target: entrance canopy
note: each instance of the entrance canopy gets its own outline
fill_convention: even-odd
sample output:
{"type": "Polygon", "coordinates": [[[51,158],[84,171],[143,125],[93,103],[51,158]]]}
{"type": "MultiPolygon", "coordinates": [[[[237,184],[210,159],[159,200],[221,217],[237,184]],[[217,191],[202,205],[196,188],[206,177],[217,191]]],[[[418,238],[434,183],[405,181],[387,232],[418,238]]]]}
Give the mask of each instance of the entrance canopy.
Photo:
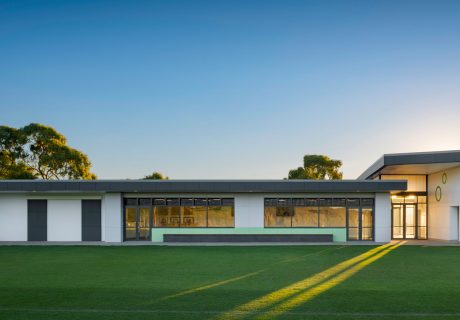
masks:
{"type": "Polygon", "coordinates": [[[414,153],[385,154],[381,157],[358,177],[358,180],[362,180],[373,179],[383,174],[391,174],[395,175],[414,174],[427,175],[454,167],[460,166],[460,150],[455,150],[451,151],[424,152],[414,153]]]}

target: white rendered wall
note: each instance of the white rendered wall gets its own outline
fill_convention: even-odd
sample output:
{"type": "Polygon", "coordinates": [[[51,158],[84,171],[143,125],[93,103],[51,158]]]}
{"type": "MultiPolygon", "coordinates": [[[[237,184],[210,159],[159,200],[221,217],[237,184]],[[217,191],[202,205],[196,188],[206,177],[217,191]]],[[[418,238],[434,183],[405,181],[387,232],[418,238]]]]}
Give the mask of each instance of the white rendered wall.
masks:
{"type": "Polygon", "coordinates": [[[389,193],[376,193],[375,198],[375,210],[374,217],[375,223],[375,242],[387,242],[391,241],[391,198],[389,193]]]}
{"type": "Polygon", "coordinates": [[[82,229],[81,200],[66,200],[48,200],[47,221],[47,241],[82,241],[82,229]]]}
{"type": "Polygon", "coordinates": [[[460,206],[460,167],[450,169],[433,174],[428,176],[428,236],[430,239],[453,240],[458,240],[458,220],[456,207],[460,206]],[[437,202],[435,195],[436,189],[439,185],[441,189],[441,200],[437,202]],[[445,184],[442,181],[442,176],[444,172],[447,176],[447,180],[445,184]]]}
{"type": "Polygon", "coordinates": [[[247,195],[243,194],[235,195],[235,228],[244,227],[257,227],[264,228],[264,195],[253,194],[247,195]]]}
{"type": "Polygon", "coordinates": [[[6,195],[2,195],[0,198],[0,241],[27,241],[27,200],[24,196],[6,195]]]}
{"type": "Polygon", "coordinates": [[[102,241],[109,242],[123,242],[123,227],[121,195],[120,193],[111,193],[103,195],[102,200],[102,241]]]}

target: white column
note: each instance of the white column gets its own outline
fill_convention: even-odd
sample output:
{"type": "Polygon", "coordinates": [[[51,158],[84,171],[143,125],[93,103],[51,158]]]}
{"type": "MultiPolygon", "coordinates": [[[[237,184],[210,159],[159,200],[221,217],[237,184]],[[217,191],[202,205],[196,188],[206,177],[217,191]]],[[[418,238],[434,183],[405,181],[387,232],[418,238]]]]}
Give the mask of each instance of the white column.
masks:
{"type": "Polygon", "coordinates": [[[246,195],[241,194],[239,195],[235,195],[235,228],[244,228],[253,227],[264,228],[264,199],[263,195],[252,194],[246,195]]]}
{"type": "Polygon", "coordinates": [[[106,242],[123,242],[123,221],[121,197],[121,193],[109,193],[102,196],[102,240],[106,242]]]}
{"type": "Polygon", "coordinates": [[[377,242],[387,242],[391,241],[391,197],[389,193],[376,193],[375,198],[375,210],[374,215],[375,241],[377,242]]]}

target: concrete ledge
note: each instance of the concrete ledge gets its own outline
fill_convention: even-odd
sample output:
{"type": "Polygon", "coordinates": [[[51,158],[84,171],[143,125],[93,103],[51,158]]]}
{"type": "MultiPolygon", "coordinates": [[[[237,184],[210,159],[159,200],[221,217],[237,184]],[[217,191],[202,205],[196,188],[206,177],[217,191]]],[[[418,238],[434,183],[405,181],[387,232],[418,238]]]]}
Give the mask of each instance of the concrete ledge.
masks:
{"type": "Polygon", "coordinates": [[[287,242],[291,243],[304,242],[333,242],[333,234],[163,234],[163,242],[209,242],[214,243],[225,242],[229,243],[238,242],[249,243],[256,242],[260,243],[267,242],[283,243],[287,242]]]}

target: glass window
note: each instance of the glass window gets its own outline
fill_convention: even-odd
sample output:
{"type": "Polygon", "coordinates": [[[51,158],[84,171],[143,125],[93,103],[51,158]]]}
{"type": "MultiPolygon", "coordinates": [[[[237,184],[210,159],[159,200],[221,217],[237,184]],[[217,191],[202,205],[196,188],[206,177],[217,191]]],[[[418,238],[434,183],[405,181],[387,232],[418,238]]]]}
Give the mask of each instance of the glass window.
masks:
{"type": "Polygon", "coordinates": [[[346,225],[346,207],[324,207],[319,206],[320,214],[320,227],[345,227],[346,225]]]}
{"type": "Polygon", "coordinates": [[[207,206],[207,199],[195,199],[194,201],[194,205],[197,206],[207,206]]]}
{"type": "Polygon", "coordinates": [[[359,208],[349,208],[348,211],[348,239],[351,240],[359,240],[359,208]]]}
{"type": "Polygon", "coordinates": [[[291,220],[292,216],[291,211],[292,211],[292,207],[266,207],[264,211],[264,215],[265,225],[267,227],[291,227],[291,220]]]}
{"type": "Polygon", "coordinates": [[[418,204],[418,239],[427,239],[427,219],[426,208],[426,204],[418,204]]]}
{"type": "Polygon", "coordinates": [[[317,207],[318,205],[318,199],[305,199],[305,205],[311,207],[317,207]]]}
{"type": "Polygon", "coordinates": [[[207,217],[207,207],[205,206],[194,206],[192,207],[181,207],[181,222],[180,226],[183,227],[206,227],[207,225],[206,219],[207,217]]]}
{"type": "Polygon", "coordinates": [[[361,199],[361,206],[366,207],[373,207],[374,203],[374,199],[361,199]]]}
{"type": "Polygon", "coordinates": [[[208,209],[208,227],[234,227],[234,208],[230,206],[209,206],[208,209]]]}
{"type": "Polygon", "coordinates": [[[298,206],[300,207],[294,207],[294,214],[292,218],[292,227],[318,227],[318,207],[302,207],[298,206]]]}
{"type": "Polygon", "coordinates": [[[139,199],[139,205],[142,206],[150,206],[152,201],[152,199],[148,198],[143,198],[139,199]]]}
{"type": "Polygon", "coordinates": [[[221,200],[220,198],[217,198],[213,199],[208,199],[208,205],[211,206],[221,206],[222,201],[221,200]]]}
{"type": "Polygon", "coordinates": [[[371,208],[363,208],[362,211],[362,222],[361,220],[362,228],[362,240],[369,240],[367,241],[373,240],[373,209],[371,208]]]}
{"type": "Polygon", "coordinates": [[[358,199],[348,199],[347,202],[348,207],[359,207],[360,203],[360,200],[358,199]]]}
{"type": "Polygon", "coordinates": [[[154,217],[153,219],[154,227],[180,227],[180,206],[156,206],[153,211],[154,217]]]}
{"type": "Polygon", "coordinates": [[[153,199],[153,203],[155,206],[162,205],[166,205],[166,199],[153,199]]]}
{"type": "Polygon", "coordinates": [[[144,208],[139,208],[139,240],[149,240],[150,236],[150,207],[142,207],[144,208]]]}
{"type": "Polygon", "coordinates": [[[296,207],[297,206],[305,206],[305,199],[301,199],[295,198],[296,199],[292,199],[292,205],[296,207]]]}
{"type": "Polygon", "coordinates": [[[194,200],[191,198],[187,199],[180,199],[180,202],[181,206],[193,206],[194,204],[194,200]]]}
{"type": "Polygon", "coordinates": [[[278,204],[276,204],[280,207],[288,207],[292,205],[292,200],[290,199],[278,199],[278,204]]]}
{"type": "Polygon", "coordinates": [[[136,206],[138,203],[138,199],[136,198],[125,198],[125,205],[131,205],[136,206]]]}
{"type": "Polygon", "coordinates": [[[126,208],[125,211],[125,240],[136,240],[136,221],[137,209],[135,208],[126,208]]]}
{"type": "Polygon", "coordinates": [[[222,199],[222,205],[225,206],[234,206],[234,199],[230,198],[226,198],[228,199],[222,199]]]}
{"type": "Polygon", "coordinates": [[[179,206],[180,204],[180,203],[179,199],[176,199],[172,198],[170,199],[166,199],[166,205],[171,206],[179,206]]]}

